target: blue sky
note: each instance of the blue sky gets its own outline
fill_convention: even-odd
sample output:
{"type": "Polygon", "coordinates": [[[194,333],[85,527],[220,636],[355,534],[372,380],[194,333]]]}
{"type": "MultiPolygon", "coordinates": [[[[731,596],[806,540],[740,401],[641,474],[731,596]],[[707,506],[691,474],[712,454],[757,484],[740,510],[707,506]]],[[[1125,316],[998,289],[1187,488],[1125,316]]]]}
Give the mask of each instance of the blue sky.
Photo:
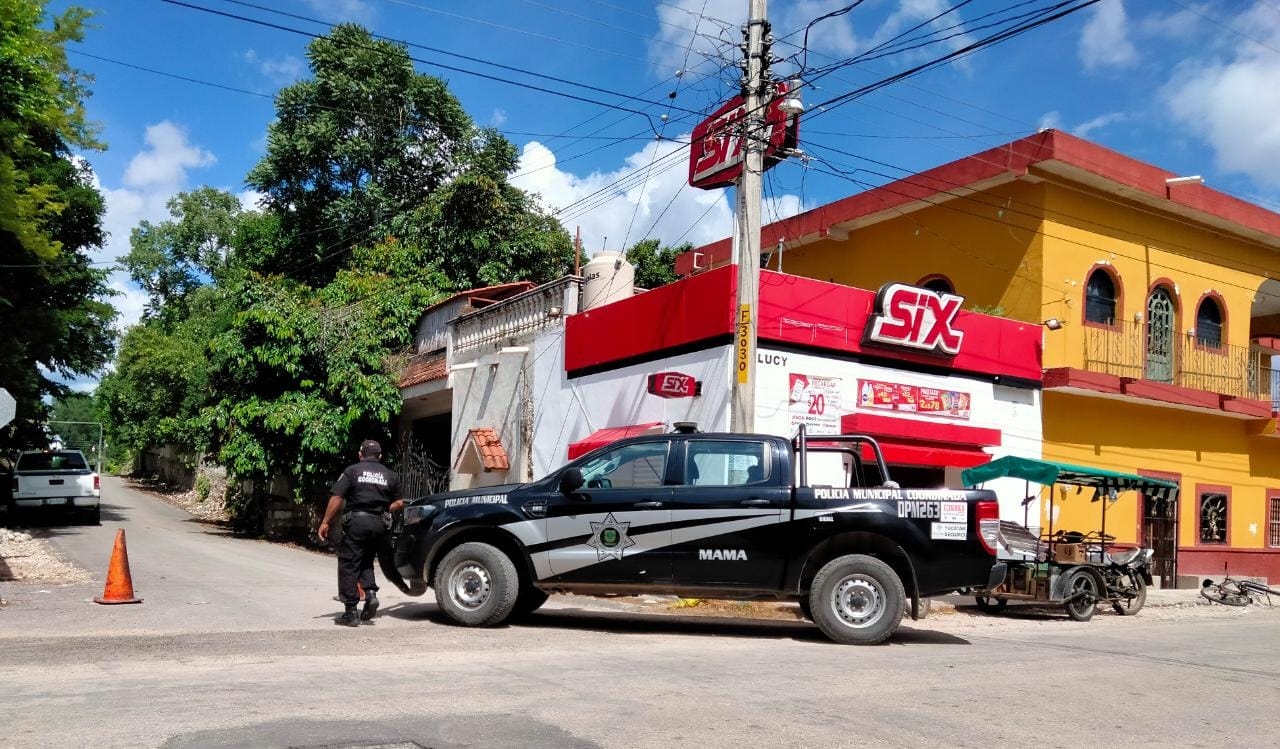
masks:
{"type": "MultiPolygon", "coordinates": [[[[1182,174],[1203,174],[1210,186],[1276,209],[1280,191],[1280,0],[1153,1],[1103,0],[1077,14],[820,114],[802,124],[801,148],[824,161],[783,163],[766,178],[766,221],[1029,134],[1042,126],[1057,127],[1182,174]],[[854,182],[820,173],[857,169],[854,182]]],[[[569,231],[580,225],[589,250],[614,249],[646,237],[702,243],[728,235],[731,213],[728,195],[684,186],[686,166],[676,151],[701,113],[733,94],[731,59],[748,0],[254,0],[258,5],[323,21],[356,21],[379,34],[640,98],[640,102],[413,48],[416,57],[517,81],[515,86],[419,63],[419,70],[444,77],[477,123],[499,127],[523,152],[519,183],[559,210],[569,231]],[[647,117],[532,90],[530,84],[649,113],[647,117]],[[633,171],[636,178],[586,205],[577,202],[633,171]]],[[[275,90],[307,74],[304,36],[152,0],[87,0],[96,15],[84,43],[72,46],[71,63],[95,76],[88,108],[110,150],[86,154],[108,198],[106,262],[127,251],[128,232],[141,219],[162,220],[165,201],[177,191],[207,184],[242,193],[244,176],[261,155],[275,90]],[[125,67],[90,55],[234,88],[250,93],[223,90],[125,67]]],[[[867,0],[850,12],[815,25],[809,33],[809,68],[857,55],[954,5],[959,7],[930,28],[967,24],[946,42],[843,69],[816,82],[803,96],[810,106],[980,39],[983,14],[1005,13],[1020,0],[867,0]]],[[[794,56],[808,20],[850,4],[845,0],[771,0],[769,10],[781,56],[794,56]]],[[[327,27],[220,0],[184,0],[197,5],[311,32],[327,27]]],[[[136,320],[143,300],[123,276],[115,276],[123,325],[136,320]]],[[[784,62],[774,71],[785,76],[795,69],[784,62]]],[[[1023,10],[1050,4],[1036,0],[1023,10]]]]}

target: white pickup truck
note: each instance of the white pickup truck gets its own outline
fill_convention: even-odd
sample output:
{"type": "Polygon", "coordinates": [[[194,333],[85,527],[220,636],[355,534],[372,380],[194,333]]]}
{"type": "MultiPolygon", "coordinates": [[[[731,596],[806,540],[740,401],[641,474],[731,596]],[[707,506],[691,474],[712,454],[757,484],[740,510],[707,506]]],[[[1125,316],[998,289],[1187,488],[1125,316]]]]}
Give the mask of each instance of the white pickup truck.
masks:
{"type": "Polygon", "coordinates": [[[100,477],[89,465],[83,453],[77,450],[25,451],[19,455],[12,474],[10,513],[16,510],[47,508],[68,510],[82,513],[94,524],[100,523],[100,477]]]}

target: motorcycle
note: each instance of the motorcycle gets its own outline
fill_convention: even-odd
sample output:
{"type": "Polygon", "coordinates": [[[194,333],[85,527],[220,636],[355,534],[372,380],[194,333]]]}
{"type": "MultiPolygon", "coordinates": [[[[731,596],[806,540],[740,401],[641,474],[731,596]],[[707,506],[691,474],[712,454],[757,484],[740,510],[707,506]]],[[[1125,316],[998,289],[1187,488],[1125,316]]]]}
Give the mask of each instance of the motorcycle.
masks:
{"type": "Polygon", "coordinates": [[[1129,616],[1136,614],[1144,606],[1147,596],[1147,588],[1153,581],[1150,571],[1154,550],[1149,548],[1138,548],[1118,552],[1106,553],[1104,557],[1103,577],[1106,587],[1106,598],[1110,600],[1115,611],[1120,615],[1129,616]]]}

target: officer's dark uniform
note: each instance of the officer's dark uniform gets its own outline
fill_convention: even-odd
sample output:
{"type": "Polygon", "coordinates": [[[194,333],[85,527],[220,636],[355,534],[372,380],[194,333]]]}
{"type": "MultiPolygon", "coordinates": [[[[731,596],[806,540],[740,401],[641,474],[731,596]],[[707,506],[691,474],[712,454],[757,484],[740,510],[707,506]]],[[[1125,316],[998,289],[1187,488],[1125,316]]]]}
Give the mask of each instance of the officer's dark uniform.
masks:
{"type": "MultiPolygon", "coordinates": [[[[368,451],[362,446],[362,460],[346,468],[332,486],[331,494],[346,499],[342,519],[343,534],[338,547],[338,576],[339,598],[349,610],[353,610],[359,600],[357,582],[370,595],[378,590],[373,571],[378,549],[387,531],[383,516],[392,502],[399,498],[400,483],[398,474],[382,465],[376,457],[367,457],[368,451]]],[[[380,448],[374,443],[374,453],[380,453],[380,448]]]]}

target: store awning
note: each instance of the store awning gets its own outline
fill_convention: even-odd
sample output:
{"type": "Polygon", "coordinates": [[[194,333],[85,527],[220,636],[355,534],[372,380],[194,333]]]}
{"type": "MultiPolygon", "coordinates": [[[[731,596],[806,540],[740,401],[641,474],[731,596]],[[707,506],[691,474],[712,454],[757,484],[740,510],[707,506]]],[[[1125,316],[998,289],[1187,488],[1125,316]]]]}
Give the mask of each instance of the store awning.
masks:
{"type": "MultiPolygon", "coordinates": [[[[981,448],[1001,445],[1002,439],[1001,430],[950,423],[942,423],[874,414],[854,413],[841,417],[841,432],[848,434],[865,434],[875,438],[883,453],[886,464],[925,467],[948,467],[967,468],[984,464],[993,458],[981,448]]],[[[870,448],[864,450],[863,460],[871,460],[870,448]]]]}
{"type": "Polygon", "coordinates": [[[1063,484],[1094,487],[1105,493],[1114,490],[1118,492],[1134,490],[1156,498],[1174,498],[1178,492],[1178,485],[1170,481],[1096,468],[1010,456],[1005,456],[984,465],[971,468],[962,472],[962,481],[967,486],[974,486],[994,479],[1006,477],[1019,478],[1043,485],[1063,484]]]}
{"type": "Polygon", "coordinates": [[[572,443],[568,447],[568,459],[573,460],[591,451],[628,437],[662,432],[664,425],[662,421],[650,423],[617,427],[611,427],[598,430],[582,440],[572,443]]]}
{"type": "MultiPolygon", "coordinates": [[[[984,464],[991,460],[992,456],[978,448],[960,445],[877,438],[887,465],[895,465],[942,468],[948,467],[967,468],[984,464]]],[[[869,448],[864,455],[864,459],[871,459],[869,448]]]]}

